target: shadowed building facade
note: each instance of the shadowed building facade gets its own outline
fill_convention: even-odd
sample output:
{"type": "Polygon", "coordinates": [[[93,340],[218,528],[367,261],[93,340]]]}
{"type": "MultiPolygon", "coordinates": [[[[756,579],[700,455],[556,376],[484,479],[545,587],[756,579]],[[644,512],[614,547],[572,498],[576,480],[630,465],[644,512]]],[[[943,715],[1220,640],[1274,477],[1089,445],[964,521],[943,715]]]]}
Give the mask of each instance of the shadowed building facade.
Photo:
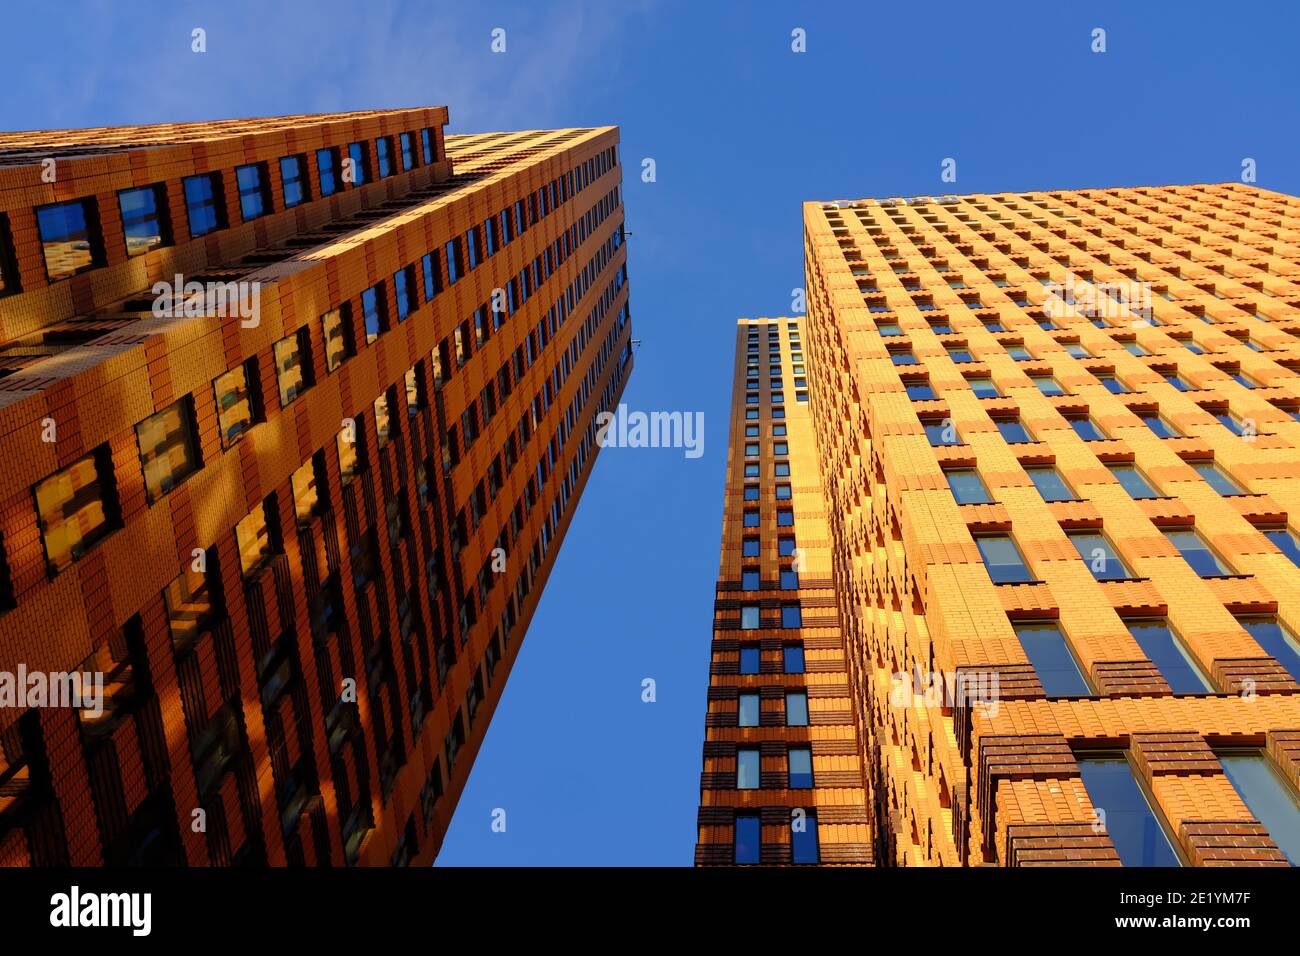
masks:
{"type": "Polygon", "coordinates": [[[104,706],[46,706],[28,692],[0,702],[0,864],[427,864],[433,860],[596,455],[594,416],[616,405],[632,366],[616,128],[444,136],[445,107],[156,126],[0,135],[0,674],[78,672],[104,675],[104,706]]]}

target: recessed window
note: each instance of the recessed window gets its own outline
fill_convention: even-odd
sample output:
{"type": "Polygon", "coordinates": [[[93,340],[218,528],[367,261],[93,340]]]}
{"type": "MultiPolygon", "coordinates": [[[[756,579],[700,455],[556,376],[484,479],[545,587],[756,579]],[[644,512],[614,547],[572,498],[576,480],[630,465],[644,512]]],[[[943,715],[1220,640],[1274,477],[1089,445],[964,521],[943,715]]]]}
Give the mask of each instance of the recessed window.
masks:
{"type": "Polygon", "coordinates": [[[799,583],[798,572],[792,569],[781,569],[779,576],[779,587],[784,590],[794,590],[799,588],[799,583]]]}
{"type": "Polygon", "coordinates": [[[972,377],[967,379],[967,383],[977,398],[995,398],[1000,397],[1000,392],[989,377],[972,377]]]}
{"type": "Polygon", "coordinates": [[[1032,576],[1018,548],[1009,535],[979,535],[974,539],[991,579],[995,584],[1008,583],[1022,583],[1032,581],[1032,576]]]}
{"type": "Polygon", "coordinates": [[[283,408],[313,384],[310,361],[310,335],[307,327],[303,327],[293,334],[282,339],[274,344],[273,349],[280,403],[283,408]]]}
{"type": "Polygon", "coordinates": [[[387,327],[383,289],[384,284],[380,283],[363,291],[361,299],[367,345],[374,342],[387,327]]]}
{"type": "Polygon", "coordinates": [[[1236,481],[1214,462],[1202,460],[1190,462],[1196,472],[1219,494],[1228,496],[1244,494],[1243,489],[1236,481]]]}
{"type": "Polygon", "coordinates": [[[314,515],[320,498],[316,456],[312,457],[291,474],[291,487],[294,501],[296,521],[299,527],[308,527],[314,515]]]}
{"type": "Polygon", "coordinates": [[[1069,537],[1080,557],[1088,566],[1095,579],[1101,581],[1126,579],[1131,577],[1129,570],[1116,553],[1106,537],[1098,533],[1071,533],[1069,537]]]}
{"type": "Polygon", "coordinates": [[[235,532],[241,561],[241,568],[245,578],[251,577],[263,567],[272,554],[272,544],[268,519],[268,502],[274,500],[269,498],[253,508],[236,526],[235,532]]]}
{"type": "Polygon", "coordinates": [[[1075,495],[1063,478],[1054,467],[1046,466],[1027,467],[1026,471],[1035,487],[1045,502],[1075,501],[1075,495]]]}
{"type": "Polygon", "coordinates": [[[801,607],[795,603],[794,605],[784,605],[781,609],[781,628],[798,628],[802,627],[801,607]]]}
{"type": "Polygon", "coordinates": [[[256,368],[255,359],[250,359],[243,364],[232,369],[213,381],[220,434],[223,448],[230,448],[243,437],[258,418],[258,405],[256,393],[256,368]]]}
{"type": "Polygon", "coordinates": [[[1294,789],[1283,779],[1270,759],[1260,749],[1217,752],[1226,776],[1255,818],[1262,823],[1272,839],[1293,866],[1300,866],[1300,802],[1294,789]]]}
{"type": "Polygon", "coordinates": [[[1295,565],[1300,566],[1300,544],[1295,535],[1284,525],[1279,526],[1267,526],[1260,529],[1263,534],[1295,565]]]}
{"type": "Polygon", "coordinates": [[[1211,687],[1182,641],[1173,633],[1165,620],[1132,620],[1126,622],[1128,629],[1146,656],[1157,668],[1175,694],[1197,694],[1209,692],[1211,687]]]}
{"type": "Polygon", "coordinates": [[[165,193],[160,185],[119,191],[118,197],[128,258],[142,255],[156,248],[171,244],[170,226],[165,199],[165,193]]]}
{"type": "Polygon", "coordinates": [[[34,491],[48,569],[52,575],[59,573],[85,554],[115,527],[118,520],[116,494],[108,445],[102,445],[95,451],[37,484],[34,491]]]}
{"type": "Polygon", "coordinates": [[[745,557],[758,557],[760,549],[759,538],[745,538],[742,542],[742,555],[745,557]]]}
{"type": "Polygon", "coordinates": [[[1112,394],[1127,394],[1129,390],[1113,373],[1094,373],[1099,382],[1112,394]]]}
{"type": "Polygon", "coordinates": [[[751,727],[759,725],[760,715],[760,695],[755,692],[746,692],[738,694],[738,725],[742,727],[751,727]]]}
{"type": "Polygon", "coordinates": [[[339,152],[336,146],[317,150],[316,155],[318,170],[319,193],[322,197],[334,194],[339,189],[340,169],[339,152]]]}
{"type": "Polygon", "coordinates": [[[816,812],[809,811],[804,815],[793,814],[791,822],[791,835],[792,863],[797,864],[816,864],[820,862],[816,812]]]}
{"type": "Polygon", "coordinates": [[[1159,498],[1159,494],[1133,463],[1108,463],[1107,467],[1110,472],[1119,482],[1133,499],[1144,499],[1159,498]]]}
{"type": "Polygon", "coordinates": [[[418,294],[416,290],[416,282],[414,266],[408,266],[397,271],[394,275],[395,300],[397,312],[397,318],[399,322],[403,321],[418,307],[418,294]]]}
{"type": "Polygon", "coordinates": [[[393,174],[393,151],[391,137],[378,137],[375,141],[378,176],[382,179],[393,174]]]}
{"type": "Polygon", "coordinates": [[[401,165],[402,171],[408,171],[414,168],[418,165],[416,158],[413,133],[409,132],[402,132],[399,137],[399,142],[401,157],[401,165]]]}
{"type": "Polygon", "coordinates": [[[751,591],[760,589],[760,576],[759,571],[746,569],[742,571],[741,582],[742,589],[751,591]]]}
{"type": "Polygon", "coordinates": [[[929,419],[922,419],[922,425],[930,445],[936,447],[961,443],[956,428],[950,419],[937,420],[929,419]]]}
{"type": "Polygon", "coordinates": [[[226,226],[226,216],[221,177],[218,172],[188,177],[183,180],[183,190],[186,203],[187,217],[191,238],[197,238],[226,226]]]}
{"type": "Polygon", "coordinates": [[[913,400],[934,400],[937,396],[929,382],[923,380],[917,381],[905,382],[905,390],[908,397],[913,400]]]}
{"type": "Polygon", "coordinates": [[[787,500],[791,499],[792,494],[790,485],[784,484],[778,484],[775,489],[775,496],[777,500],[787,500]]]}
{"type": "Polygon", "coordinates": [[[1085,415],[1071,415],[1066,418],[1077,435],[1085,441],[1105,441],[1106,437],[1091,418],[1085,415]]]}
{"type": "Polygon", "coordinates": [[[196,570],[193,563],[187,563],[182,573],[164,589],[163,594],[174,649],[179,651],[189,647],[215,619],[219,606],[220,594],[209,582],[221,580],[214,550],[205,554],[206,570],[196,570]]]}
{"type": "Polygon", "coordinates": [[[751,630],[760,628],[760,610],[758,606],[753,605],[741,607],[740,625],[742,630],[751,630]]]}
{"type": "Polygon", "coordinates": [[[761,657],[759,644],[745,644],[740,647],[739,662],[739,673],[743,675],[759,674],[761,657]]]}
{"type": "Polygon", "coordinates": [[[92,198],[38,207],[35,212],[48,279],[53,282],[103,264],[103,252],[98,231],[96,212],[92,198]]]}
{"type": "Polygon", "coordinates": [[[1033,438],[1018,417],[1000,417],[994,419],[994,423],[1005,442],[1013,444],[1033,442],[1033,438]]]}
{"type": "Polygon", "coordinates": [[[1240,617],[1237,622],[1249,633],[1265,652],[1281,663],[1285,670],[1300,683],[1300,642],[1292,632],[1283,626],[1275,616],[1240,617]]]}
{"type": "Polygon", "coordinates": [[[345,169],[344,181],[351,181],[354,186],[360,186],[370,181],[369,157],[365,142],[355,142],[348,145],[348,163],[350,167],[350,176],[345,169]]]}
{"type": "Polygon", "coordinates": [[[1157,411],[1144,411],[1138,413],[1139,417],[1155,436],[1162,438],[1180,437],[1181,433],[1167,422],[1157,411]]]}
{"type": "Polygon", "coordinates": [[[1054,377],[1049,375],[1035,375],[1030,377],[1041,393],[1046,396],[1060,396],[1066,394],[1064,389],[1054,377]]]}
{"type": "Polygon", "coordinates": [[[279,163],[280,167],[284,208],[292,208],[310,199],[310,187],[307,175],[307,164],[305,156],[295,155],[281,158],[279,163]]]}
{"type": "Polygon", "coordinates": [[[733,840],[734,860],[735,864],[758,864],[761,860],[761,827],[759,814],[737,814],[734,819],[734,833],[733,840]]]}
{"type": "Polygon", "coordinates": [[[753,747],[737,748],[736,757],[737,766],[736,773],[736,788],[740,790],[753,789],[758,789],[760,785],[760,772],[761,764],[759,748],[753,747]]]}
{"type": "Polygon", "coordinates": [[[1105,810],[1105,831],[1112,841],[1124,867],[1174,867],[1182,865],[1159,819],[1155,814],[1124,753],[1107,753],[1077,757],[1084,785],[1094,807],[1105,810]]]}
{"type": "Polygon", "coordinates": [[[787,691],[785,695],[785,706],[786,726],[807,726],[809,722],[808,704],[806,691],[798,690],[796,691],[787,691]]]}
{"type": "Polygon", "coordinates": [[[266,167],[264,163],[256,163],[236,167],[236,179],[242,218],[245,223],[265,215],[271,211],[271,206],[266,167]]]}
{"type": "Polygon", "coordinates": [[[1084,696],[1091,692],[1076,659],[1057,624],[1045,622],[1018,622],[1013,625],[1016,634],[1047,695],[1053,697],[1084,696]]]}
{"type": "Polygon", "coordinates": [[[19,280],[19,273],[13,253],[12,238],[9,229],[7,217],[0,212],[0,297],[16,294],[20,291],[19,280]]]}
{"type": "Polygon", "coordinates": [[[386,446],[390,438],[392,416],[387,392],[378,395],[373,404],[373,410],[376,422],[376,448],[382,448],[386,446]]]}
{"type": "Polygon", "coordinates": [[[330,373],[338,369],[352,354],[350,322],[347,318],[348,307],[346,303],[341,306],[324,314],[321,319],[327,369],[330,373]]]}
{"type": "Polygon", "coordinates": [[[804,789],[813,787],[813,769],[811,749],[807,747],[792,747],[787,750],[787,771],[788,775],[787,786],[791,789],[804,789]]]}
{"type": "Polygon", "coordinates": [[[974,504],[991,503],[992,499],[988,492],[977,471],[971,468],[946,470],[944,474],[951,492],[958,504],[974,504]]]}
{"type": "Polygon", "coordinates": [[[1178,550],[1190,567],[1201,577],[1213,577],[1229,575],[1233,572],[1218,557],[1195,529],[1183,530],[1167,529],[1163,532],[1169,540],[1178,550]]]}
{"type": "Polygon", "coordinates": [[[805,662],[804,649],[801,644],[786,644],[783,648],[783,671],[788,674],[800,674],[805,672],[805,662]]]}
{"type": "Polygon", "coordinates": [[[197,438],[191,397],[187,396],[137,424],[136,432],[148,502],[152,503],[169,492],[200,467],[197,438]]]}
{"type": "Polygon", "coordinates": [[[339,462],[341,483],[347,485],[364,466],[364,459],[360,423],[354,420],[345,424],[336,437],[336,445],[339,462]]]}

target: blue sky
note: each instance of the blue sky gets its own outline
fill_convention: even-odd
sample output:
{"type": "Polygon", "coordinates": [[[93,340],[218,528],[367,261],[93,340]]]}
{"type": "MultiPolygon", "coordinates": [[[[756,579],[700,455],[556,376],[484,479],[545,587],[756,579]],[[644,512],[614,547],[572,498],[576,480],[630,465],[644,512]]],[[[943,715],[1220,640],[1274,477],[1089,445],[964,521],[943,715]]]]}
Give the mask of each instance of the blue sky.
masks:
{"type": "Polygon", "coordinates": [[[1295,3],[959,2],[904,3],[679,2],[523,3],[279,3],[64,3],[55,17],[38,5],[8,5],[0,50],[9,80],[0,103],[0,128],[10,130],[127,124],[437,104],[449,106],[452,132],[607,124],[621,125],[633,327],[642,342],[625,400],[633,409],[705,412],[705,455],[690,461],[677,449],[607,449],[599,458],[442,850],[439,864],[686,865],[692,862],[714,582],[717,570],[734,318],[785,314],[802,279],[801,201],[818,199],[1222,181],[1239,178],[1244,157],[1256,159],[1259,186],[1293,194],[1300,192],[1300,129],[1295,122],[1300,65],[1293,48],[1300,16],[1295,3]],[[190,52],[192,28],[207,29],[208,53],[190,52]],[[944,158],[957,160],[956,184],[938,179],[944,158]],[[640,702],[644,677],[657,681],[657,703],[640,702]],[[506,53],[490,52],[491,30],[506,29],[506,53]],[[806,30],[807,53],[791,52],[793,29],[806,30]],[[657,182],[640,181],[644,157],[655,159],[657,182]],[[1106,53],[1089,50],[1096,27],[1106,29],[1106,53]],[[507,810],[506,832],[492,832],[492,810],[507,810]]]}

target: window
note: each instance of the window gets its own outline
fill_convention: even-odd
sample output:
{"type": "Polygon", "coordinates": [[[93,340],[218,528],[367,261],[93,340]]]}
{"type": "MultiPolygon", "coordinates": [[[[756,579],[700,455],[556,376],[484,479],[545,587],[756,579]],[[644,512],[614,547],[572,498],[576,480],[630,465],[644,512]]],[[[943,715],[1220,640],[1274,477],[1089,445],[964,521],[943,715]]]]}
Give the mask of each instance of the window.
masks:
{"type": "Polygon", "coordinates": [[[1126,579],[1131,576],[1129,570],[1118,556],[1105,536],[1099,533],[1071,533],[1069,537],[1080,557],[1088,566],[1095,579],[1101,581],[1126,579]]]}
{"type": "Polygon", "coordinates": [[[1071,501],[1076,500],[1074,494],[1058,471],[1054,467],[1046,466],[1026,468],[1027,473],[1038,492],[1045,502],[1071,501]]]}
{"type": "Polygon", "coordinates": [[[344,426],[336,436],[336,445],[339,461],[341,483],[347,485],[364,466],[362,453],[362,439],[359,423],[354,421],[344,426]]]}
{"type": "Polygon", "coordinates": [[[805,662],[804,649],[801,644],[786,644],[783,648],[783,672],[790,674],[805,673],[805,662]]]}
{"type": "Polygon", "coordinates": [[[787,484],[777,484],[776,489],[776,500],[787,500],[791,499],[791,486],[787,484]]]}
{"type": "Polygon", "coordinates": [[[760,662],[761,658],[759,645],[753,644],[745,644],[740,647],[739,668],[739,674],[758,674],[760,670],[760,662]]]}
{"type": "Polygon", "coordinates": [[[1180,432],[1165,421],[1160,415],[1158,411],[1152,410],[1139,412],[1138,416],[1157,437],[1163,438],[1180,437],[1180,432]]]}
{"type": "Polygon", "coordinates": [[[1169,540],[1178,550],[1191,568],[1202,577],[1211,577],[1228,575],[1232,572],[1215,554],[1195,529],[1185,530],[1168,529],[1163,532],[1169,540]]]}
{"type": "Polygon", "coordinates": [[[944,471],[948,485],[958,504],[970,504],[991,503],[992,499],[975,469],[967,468],[944,471]]]}
{"type": "Polygon", "coordinates": [[[781,569],[779,576],[779,587],[784,590],[793,590],[799,588],[798,574],[796,570],[790,569],[781,569]]]}
{"type": "Polygon", "coordinates": [[[171,243],[169,218],[166,209],[165,192],[160,185],[119,191],[118,198],[125,239],[125,246],[128,257],[134,257],[171,243]]]}
{"type": "Polygon", "coordinates": [[[786,726],[807,726],[809,722],[807,692],[802,690],[786,691],[785,696],[785,706],[786,726]]]}
{"type": "Polygon", "coordinates": [[[424,127],[421,131],[421,141],[422,159],[425,164],[433,163],[436,157],[433,146],[432,130],[424,127]]]}
{"type": "Polygon", "coordinates": [[[1264,753],[1258,750],[1225,751],[1217,754],[1227,777],[1251,812],[1264,826],[1276,844],[1293,866],[1300,866],[1300,802],[1295,791],[1278,773],[1264,753]]]}
{"type": "Polygon", "coordinates": [[[741,607],[741,630],[750,630],[759,628],[760,624],[760,610],[757,605],[741,607]]]}
{"type": "Polygon", "coordinates": [[[1290,630],[1282,626],[1276,617],[1248,617],[1238,618],[1238,622],[1255,640],[1265,652],[1277,660],[1295,680],[1300,681],[1300,642],[1290,630]]]}
{"type": "Polygon", "coordinates": [[[760,579],[758,570],[747,570],[742,570],[741,583],[742,590],[758,590],[760,587],[760,579]]]}
{"type": "Polygon", "coordinates": [[[258,405],[256,397],[256,359],[250,359],[243,364],[232,369],[213,381],[220,434],[223,448],[230,448],[243,437],[251,426],[256,423],[258,415],[258,405]]]}
{"type": "Polygon", "coordinates": [[[242,217],[245,222],[261,217],[271,211],[271,205],[265,163],[256,163],[236,167],[236,179],[242,217]]]}
{"type": "Polygon", "coordinates": [[[293,495],[297,525],[302,528],[308,526],[315,513],[319,498],[319,489],[317,475],[317,463],[314,455],[291,474],[291,487],[293,495]]]}
{"type": "Polygon", "coordinates": [[[325,354],[328,372],[333,372],[342,365],[353,352],[351,341],[350,322],[345,318],[348,308],[345,304],[338,309],[331,310],[323,315],[321,319],[325,354]]]}
{"type": "Polygon", "coordinates": [[[1126,756],[1121,753],[1079,755],[1078,761],[1084,785],[1094,806],[1105,811],[1105,831],[1110,837],[1124,866],[1181,866],[1180,862],[1161,824],[1136,778],[1126,756]]]}
{"type": "Polygon", "coordinates": [[[1193,469],[1220,495],[1229,496],[1245,494],[1240,485],[1215,463],[1211,459],[1191,462],[1193,469]]]}
{"type": "MultiPolygon", "coordinates": [[[[351,181],[354,186],[360,186],[369,181],[369,160],[365,142],[355,142],[348,145],[348,158],[351,169],[351,181]]],[[[345,180],[349,179],[345,172],[345,180]]]]}
{"type": "Polygon", "coordinates": [[[306,156],[294,155],[281,158],[280,164],[283,204],[286,209],[296,206],[310,199],[310,190],[307,174],[306,156]]]}
{"type": "Polygon", "coordinates": [[[1293,564],[1300,566],[1300,544],[1295,535],[1284,525],[1260,528],[1261,532],[1285,555],[1290,559],[1293,564]]]}
{"type": "Polygon", "coordinates": [[[781,628],[798,628],[802,627],[801,608],[797,603],[793,605],[783,605],[781,608],[781,628]]]}
{"type": "Polygon", "coordinates": [[[378,177],[382,179],[393,174],[392,153],[392,140],[388,137],[378,137],[375,141],[378,177]]]}
{"type": "Polygon", "coordinates": [[[198,446],[191,398],[187,396],[167,408],[141,421],[135,428],[148,501],[152,503],[166,494],[199,468],[198,446]]]}
{"type": "Polygon", "coordinates": [[[262,568],[271,555],[272,547],[268,519],[268,502],[272,502],[273,498],[268,498],[250,511],[236,526],[236,537],[240,555],[242,572],[245,578],[249,578],[262,568]]]}
{"type": "Polygon", "coordinates": [[[1085,415],[1069,415],[1067,420],[1077,435],[1085,441],[1096,441],[1105,440],[1106,436],[1101,432],[1091,418],[1085,415]]]}
{"type": "Polygon", "coordinates": [[[118,519],[115,487],[113,481],[109,448],[104,444],[94,452],[37,484],[34,491],[48,569],[51,575],[61,572],[85,554],[114,528],[118,519]]]}
{"type": "Polygon", "coordinates": [[[399,142],[401,158],[401,165],[402,171],[408,171],[414,168],[417,164],[415,156],[413,134],[410,132],[402,132],[399,137],[399,142]]]}
{"type": "Polygon", "coordinates": [[[778,555],[785,557],[789,557],[794,555],[796,546],[794,537],[778,537],[778,555]]]}
{"type": "Polygon", "coordinates": [[[1006,349],[1008,355],[1013,359],[1017,361],[1029,361],[1033,359],[1032,353],[1023,345],[1009,345],[1006,349]]]}
{"type": "Polygon", "coordinates": [[[404,321],[418,306],[418,296],[415,283],[415,272],[413,266],[408,266],[397,271],[394,275],[395,299],[398,322],[404,321]]]}
{"type": "Polygon", "coordinates": [[[183,180],[183,190],[186,202],[187,216],[191,237],[196,238],[225,227],[226,217],[221,177],[219,172],[188,177],[183,180]]]}
{"type": "Polygon", "coordinates": [[[1030,377],[1041,393],[1046,396],[1060,396],[1065,394],[1065,391],[1053,376],[1047,375],[1035,375],[1030,377]]]}
{"type": "Polygon", "coordinates": [[[995,584],[1031,582],[1033,578],[1019,550],[1009,535],[981,535],[974,538],[991,579],[995,584]]]}
{"type": "Polygon", "coordinates": [[[929,382],[924,380],[917,381],[905,381],[905,391],[909,398],[913,400],[931,400],[936,398],[937,396],[929,382]]]}
{"type": "Polygon", "coordinates": [[[1094,373],[1099,382],[1112,394],[1126,394],[1130,390],[1112,373],[1094,373]]]}
{"type": "Polygon", "coordinates": [[[1210,692],[1210,686],[1181,640],[1173,633],[1164,620],[1134,620],[1126,622],[1128,629],[1148,659],[1152,661],[1175,694],[1198,694],[1210,692]]]}
{"type": "Polygon", "coordinates": [[[1002,437],[1008,443],[1030,443],[1034,440],[1018,417],[1003,418],[994,418],[994,423],[1002,437]]]}
{"type": "Polygon", "coordinates": [[[945,445],[960,443],[954,426],[950,419],[939,420],[923,419],[922,426],[929,442],[932,447],[937,447],[945,445]]]}
{"type": "Polygon", "coordinates": [[[1142,473],[1132,463],[1108,463],[1107,467],[1110,472],[1119,482],[1133,499],[1148,499],[1161,497],[1142,473]]]}
{"type": "Polygon", "coordinates": [[[216,615],[218,606],[214,588],[210,587],[210,580],[219,581],[219,571],[216,566],[215,551],[209,551],[205,557],[207,564],[207,572],[195,570],[192,563],[186,565],[182,573],[165,588],[163,593],[173,645],[178,650],[188,647],[209,625],[216,615]]]}
{"type": "Polygon", "coordinates": [[[734,859],[735,864],[759,864],[761,857],[761,828],[759,814],[737,814],[734,819],[734,835],[733,839],[734,859]]]}
{"type": "Polygon", "coordinates": [[[758,789],[760,785],[760,749],[752,747],[737,748],[736,757],[736,788],[741,790],[750,789],[758,789]]]}
{"type": "Polygon", "coordinates": [[[967,379],[967,383],[976,397],[983,398],[993,398],[1000,397],[1000,393],[990,377],[972,377],[967,379]]]}
{"type": "Polygon", "coordinates": [[[390,437],[392,421],[391,410],[387,391],[379,395],[373,403],[373,410],[376,422],[376,448],[382,448],[386,446],[390,437]]]}
{"type": "Polygon", "coordinates": [[[759,538],[745,538],[742,543],[742,553],[744,557],[759,557],[759,538]]]}
{"type": "Polygon", "coordinates": [[[103,264],[103,252],[98,231],[98,224],[93,199],[84,199],[38,207],[35,212],[48,279],[53,282],[103,264]]]}
{"type": "Polygon", "coordinates": [[[809,812],[805,815],[793,814],[791,822],[792,860],[793,864],[819,864],[819,850],[816,813],[809,812]]]}
{"type": "Polygon", "coordinates": [[[787,750],[787,769],[788,775],[787,786],[791,789],[813,788],[813,770],[811,749],[807,747],[792,747],[787,750]]]}
{"type": "Polygon", "coordinates": [[[739,726],[744,727],[758,726],[760,715],[760,695],[755,692],[746,692],[738,694],[738,718],[739,726]]]}
{"type": "Polygon", "coordinates": [[[334,194],[339,189],[339,154],[337,148],[331,147],[317,150],[316,155],[318,170],[319,193],[322,197],[334,194]]]}
{"type": "Polygon", "coordinates": [[[1090,694],[1090,689],[1076,660],[1058,626],[1054,623],[1020,622],[1013,625],[1016,634],[1048,697],[1081,696],[1090,694]]]}
{"type": "Polygon", "coordinates": [[[4,214],[0,212],[0,297],[16,294],[20,291],[18,268],[14,257],[12,241],[8,226],[8,221],[4,214]]]}
{"type": "Polygon", "coordinates": [[[1232,434],[1239,437],[1246,434],[1246,426],[1239,418],[1231,413],[1226,408],[1221,411],[1215,411],[1211,410],[1211,414],[1232,434]]]}
{"type": "Polygon", "coordinates": [[[363,291],[361,298],[367,345],[376,340],[381,332],[386,330],[386,317],[383,310],[385,305],[382,282],[363,291]]]}

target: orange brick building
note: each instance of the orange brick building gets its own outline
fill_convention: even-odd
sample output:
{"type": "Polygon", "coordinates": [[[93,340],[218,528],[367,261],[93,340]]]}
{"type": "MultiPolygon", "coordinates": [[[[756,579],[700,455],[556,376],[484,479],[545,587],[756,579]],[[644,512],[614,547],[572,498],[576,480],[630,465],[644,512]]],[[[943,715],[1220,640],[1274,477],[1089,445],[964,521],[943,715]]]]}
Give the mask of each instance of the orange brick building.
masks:
{"type": "MultiPolygon", "coordinates": [[[[1237,184],[809,203],[804,208],[808,316],[802,321],[808,400],[822,490],[850,695],[870,792],[875,862],[899,865],[1280,865],[1300,863],[1300,541],[1300,200],[1237,184]]],[[[715,810],[706,788],[700,835],[715,860],[746,838],[715,810]]],[[[722,578],[740,574],[733,523],[738,435],[734,425],[722,578]]],[[[705,771],[728,772],[711,730],[705,771]]],[[[750,403],[769,401],[751,375],[750,403]]],[[[715,631],[714,675],[725,666],[715,631]]]]}
{"type": "Polygon", "coordinates": [[[0,135],[0,790],[0,864],[428,864],[434,857],[597,452],[594,416],[617,403],[630,370],[628,294],[616,128],[444,136],[445,107],[144,127],[0,135]],[[12,675],[71,672],[104,675],[104,705],[45,706],[12,675]]]}

